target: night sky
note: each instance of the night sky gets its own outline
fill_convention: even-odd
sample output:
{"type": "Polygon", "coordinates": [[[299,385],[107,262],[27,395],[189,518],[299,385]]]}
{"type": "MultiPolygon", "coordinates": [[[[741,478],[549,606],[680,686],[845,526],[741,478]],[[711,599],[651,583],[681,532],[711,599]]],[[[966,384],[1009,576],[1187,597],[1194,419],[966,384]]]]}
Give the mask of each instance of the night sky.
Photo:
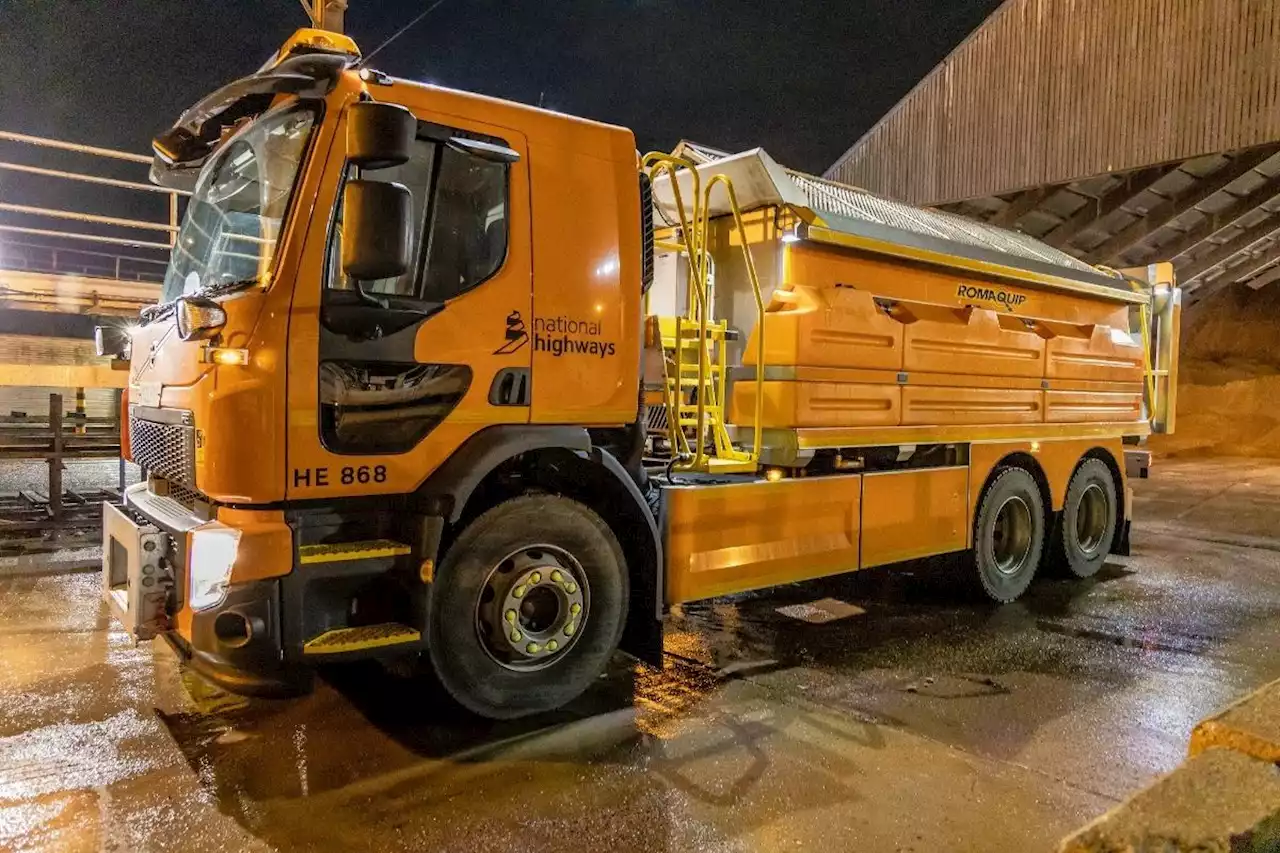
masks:
{"type": "MultiPolygon", "coordinates": [[[[787,0],[769,3],[721,0],[449,0],[379,55],[373,65],[391,74],[489,94],[632,127],[641,149],[670,148],[682,137],[733,151],[761,144],[785,165],[820,173],[994,9],[1000,0],[787,0]]],[[[307,23],[297,0],[0,0],[0,128],[144,152],[151,137],[206,91],[257,68],[292,30],[307,23]]],[[[347,30],[367,52],[428,5],[426,0],[350,0],[347,30]]]]}

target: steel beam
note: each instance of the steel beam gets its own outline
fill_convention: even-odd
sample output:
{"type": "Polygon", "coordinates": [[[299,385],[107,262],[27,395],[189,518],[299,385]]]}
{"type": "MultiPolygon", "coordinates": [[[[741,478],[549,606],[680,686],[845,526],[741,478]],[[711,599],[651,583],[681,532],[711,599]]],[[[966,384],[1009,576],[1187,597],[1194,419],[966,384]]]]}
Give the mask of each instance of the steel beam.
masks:
{"type": "Polygon", "coordinates": [[[1006,206],[988,220],[991,225],[1001,227],[1012,228],[1024,216],[1029,213],[1042,201],[1059,188],[1055,185],[1032,189],[1022,193],[1009,202],[1006,206]]]}
{"type": "Polygon", "coordinates": [[[1040,239],[1057,248],[1062,248],[1090,223],[1107,216],[1150,187],[1166,175],[1178,168],[1179,164],[1168,164],[1136,171],[1124,176],[1120,183],[1099,197],[1088,197],[1085,204],[1040,239]]]}
{"type": "Polygon", "coordinates": [[[1222,277],[1229,278],[1234,282],[1241,282],[1252,278],[1264,272],[1271,266],[1280,261],[1280,243],[1273,244],[1270,248],[1238,265],[1225,270],[1222,277]]]}
{"type": "Polygon", "coordinates": [[[1245,230],[1235,237],[1220,244],[1215,244],[1215,248],[1185,264],[1177,266],[1179,280],[1185,283],[1189,283],[1216,267],[1228,261],[1233,257],[1256,243],[1273,235],[1280,234],[1280,221],[1275,218],[1268,218],[1245,230]]]}
{"type": "Polygon", "coordinates": [[[1108,263],[1117,261],[1123,254],[1159,229],[1218,192],[1275,154],[1280,146],[1270,145],[1242,153],[1211,174],[1199,180],[1184,193],[1159,203],[1119,232],[1086,252],[1084,258],[1092,263],[1108,263]]]}
{"type": "Polygon", "coordinates": [[[1250,213],[1280,198],[1280,173],[1265,182],[1246,196],[1240,197],[1220,212],[1207,216],[1203,222],[1189,229],[1172,242],[1155,248],[1150,254],[1161,260],[1172,260],[1190,251],[1220,231],[1230,227],[1250,213]]]}

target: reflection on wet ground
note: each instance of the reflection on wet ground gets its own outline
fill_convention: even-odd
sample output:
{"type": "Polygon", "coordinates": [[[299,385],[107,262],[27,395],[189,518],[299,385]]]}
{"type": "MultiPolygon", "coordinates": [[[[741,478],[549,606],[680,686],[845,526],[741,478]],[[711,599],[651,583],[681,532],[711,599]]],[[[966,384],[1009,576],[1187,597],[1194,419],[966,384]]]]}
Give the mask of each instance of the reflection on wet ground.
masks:
{"type": "Polygon", "coordinates": [[[1113,562],[1089,582],[1041,579],[1024,601],[1001,608],[987,606],[954,581],[955,561],[937,560],[688,606],[672,615],[663,672],[618,661],[588,694],[565,711],[515,723],[489,724],[452,709],[433,686],[368,664],[327,670],[313,695],[289,702],[250,701],[223,694],[183,671],[163,643],[135,648],[104,616],[94,575],[0,580],[0,848],[19,850],[708,850],[804,849],[929,850],[1047,849],[1056,838],[1178,761],[1193,723],[1233,696],[1280,673],[1280,544],[1268,520],[1280,491],[1280,465],[1165,463],[1140,487],[1134,557],[1113,562]]]}

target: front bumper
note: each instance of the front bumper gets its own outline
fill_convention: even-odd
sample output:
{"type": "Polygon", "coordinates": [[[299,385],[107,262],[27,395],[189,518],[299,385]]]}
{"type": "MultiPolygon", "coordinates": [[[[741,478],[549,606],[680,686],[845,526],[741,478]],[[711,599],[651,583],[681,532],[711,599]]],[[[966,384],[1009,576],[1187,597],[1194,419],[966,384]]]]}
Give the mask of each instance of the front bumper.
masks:
{"type": "Polygon", "coordinates": [[[144,483],[127,489],[124,509],[104,505],[103,595],[112,614],[136,641],[162,635],[189,661],[193,669],[217,685],[235,693],[262,696],[293,695],[307,690],[312,682],[309,668],[284,662],[281,622],[281,580],[274,578],[231,584],[222,603],[204,610],[192,612],[187,603],[187,552],[191,531],[205,523],[175,501],[148,493],[144,483]]]}
{"type": "Polygon", "coordinates": [[[287,664],[283,661],[280,621],[280,583],[274,579],[229,587],[225,600],[216,607],[193,613],[190,643],[172,631],[166,636],[188,660],[194,670],[219,687],[237,694],[267,697],[284,697],[308,692],[312,683],[312,673],[308,667],[287,664]]]}

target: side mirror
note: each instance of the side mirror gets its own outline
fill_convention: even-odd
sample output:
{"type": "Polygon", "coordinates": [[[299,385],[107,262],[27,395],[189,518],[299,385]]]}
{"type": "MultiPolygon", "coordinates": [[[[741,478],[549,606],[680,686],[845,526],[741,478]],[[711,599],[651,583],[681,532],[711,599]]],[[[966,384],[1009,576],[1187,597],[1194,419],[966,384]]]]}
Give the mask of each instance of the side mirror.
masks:
{"type": "Polygon", "coordinates": [[[95,349],[96,355],[100,357],[109,357],[116,360],[129,360],[131,353],[131,335],[127,329],[120,326],[96,326],[94,331],[95,349]]]}
{"type": "Polygon", "coordinates": [[[409,160],[417,130],[417,119],[404,107],[391,104],[366,101],[354,103],[348,108],[347,129],[347,160],[362,168],[378,169],[401,165],[409,160]]]}
{"type": "Polygon", "coordinates": [[[341,261],[343,272],[357,281],[368,281],[401,276],[408,270],[411,262],[411,241],[412,199],[409,190],[400,184],[357,179],[347,181],[344,191],[342,217],[341,261]]]}
{"type": "Polygon", "coordinates": [[[183,341],[198,340],[212,338],[225,326],[227,319],[226,311],[215,301],[205,297],[192,296],[176,299],[175,311],[178,335],[183,341]]]}

